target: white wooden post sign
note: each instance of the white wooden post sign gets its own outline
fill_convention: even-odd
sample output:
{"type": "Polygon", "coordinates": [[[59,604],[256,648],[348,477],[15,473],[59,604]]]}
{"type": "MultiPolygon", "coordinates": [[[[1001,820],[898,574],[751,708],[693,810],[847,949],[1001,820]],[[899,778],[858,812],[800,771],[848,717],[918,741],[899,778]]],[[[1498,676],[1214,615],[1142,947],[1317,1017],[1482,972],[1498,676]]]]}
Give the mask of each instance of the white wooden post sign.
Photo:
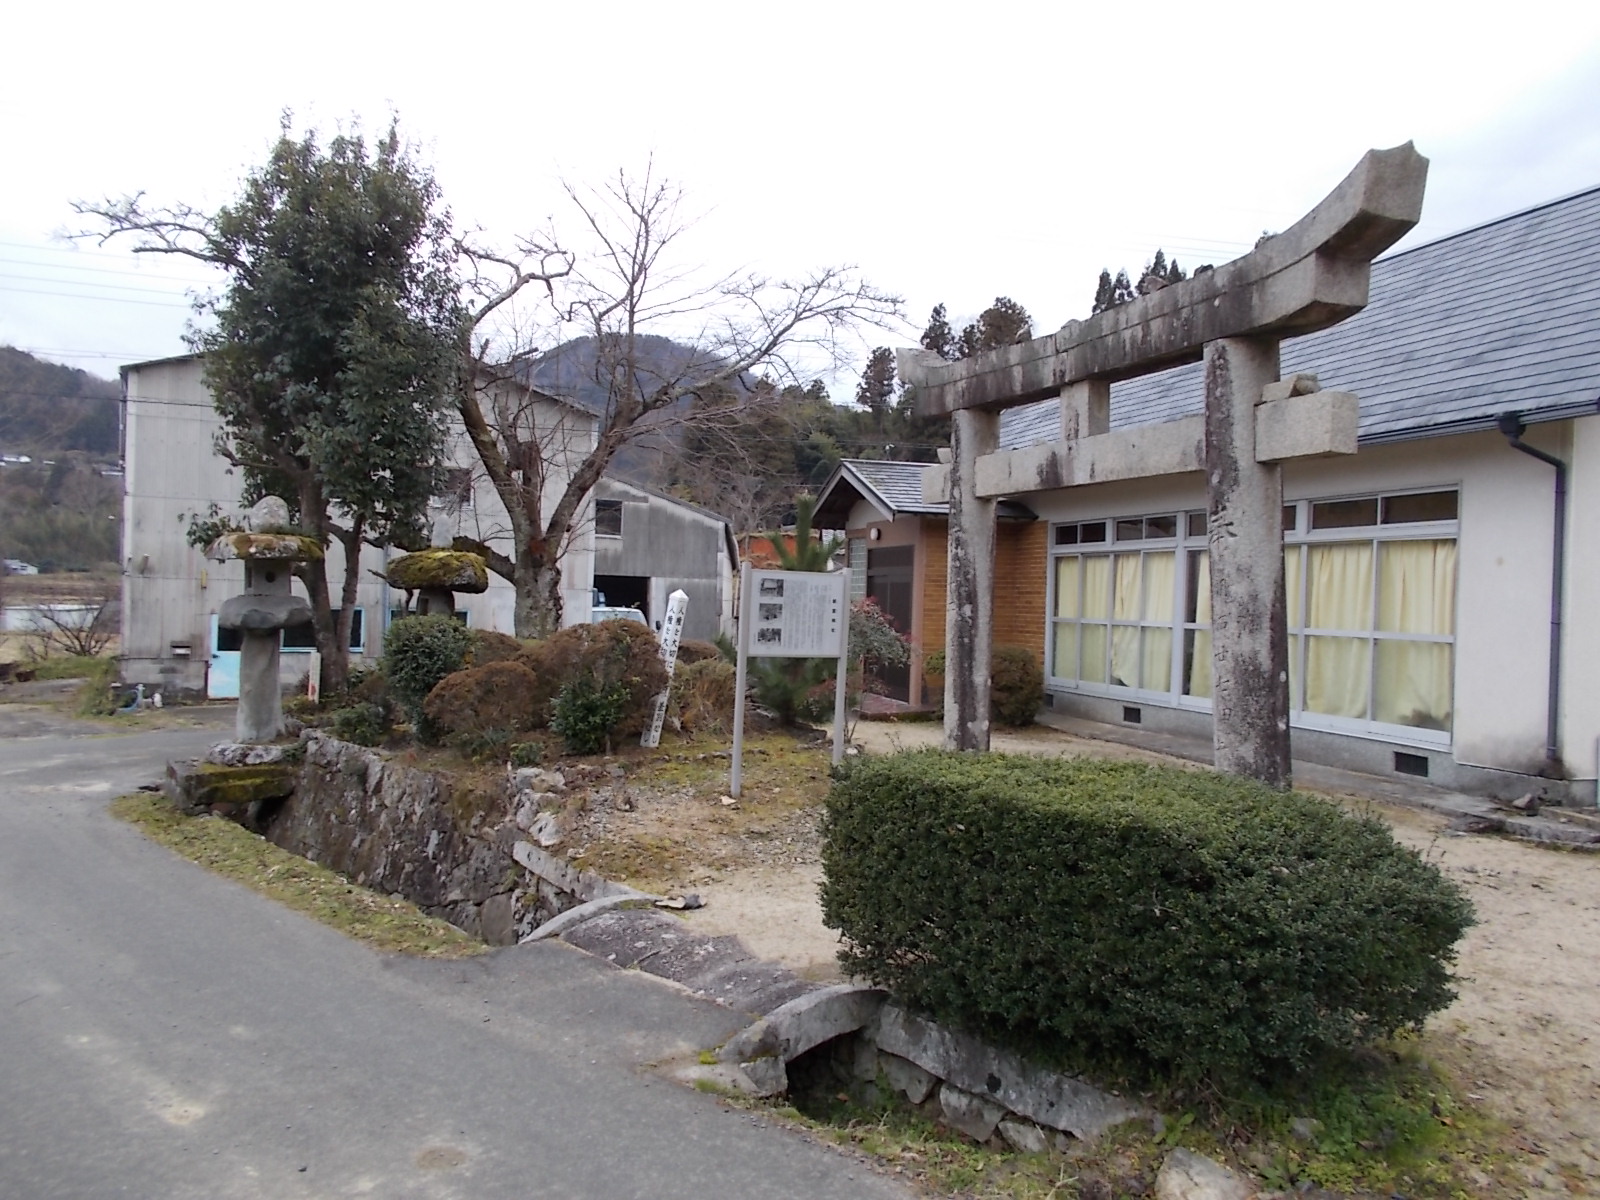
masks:
{"type": "Polygon", "coordinates": [[[741,794],[745,699],[748,658],[837,658],[833,753],[833,764],[838,765],[843,759],[847,674],[849,569],[829,573],[755,569],[745,563],[741,568],[734,724],[730,794],[736,798],[741,794]]]}
{"type": "Polygon", "coordinates": [[[651,722],[641,736],[641,746],[653,748],[658,746],[670,695],[671,684],[679,651],[688,598],[684,590],[678,589],[670,593],[660,632],[660,650],[667,676],[667,687],[657,696],[651,722]]]}

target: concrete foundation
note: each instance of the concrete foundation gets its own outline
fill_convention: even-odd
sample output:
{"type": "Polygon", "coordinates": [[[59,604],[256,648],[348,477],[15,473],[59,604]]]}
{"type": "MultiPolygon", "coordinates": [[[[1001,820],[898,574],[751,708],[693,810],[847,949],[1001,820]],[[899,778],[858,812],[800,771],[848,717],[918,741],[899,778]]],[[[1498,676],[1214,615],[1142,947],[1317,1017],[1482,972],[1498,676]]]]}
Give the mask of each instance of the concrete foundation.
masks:
{"type": "MultiPolygon", "coordinates": [[[[1298,728],[1291,731],[1292,756],[1299,761],[1380,778],[1421,783],[1447,791],[1508,801],[1532,792],[1545,797],[1546,803],[1580,809],[1597,807],[1595,780],[1551,780],[1535,775],[1458,763],[1447,749],[1403,744],[1344,733],[1298,728]]],[[[1214,722],[1207,712],[1125,700],[1058,692],[1047,694],[1047,715],[1098,723],[1110,730],[1127,730],[1127,743],[1197,761],[1211,761],[1214,722]]],[[[1053,724],[1049,716],[1042,716],[1043,723],[1053,724]]],[[[1068,728],[1068,732],[1096,733],[1068,728]]]]}

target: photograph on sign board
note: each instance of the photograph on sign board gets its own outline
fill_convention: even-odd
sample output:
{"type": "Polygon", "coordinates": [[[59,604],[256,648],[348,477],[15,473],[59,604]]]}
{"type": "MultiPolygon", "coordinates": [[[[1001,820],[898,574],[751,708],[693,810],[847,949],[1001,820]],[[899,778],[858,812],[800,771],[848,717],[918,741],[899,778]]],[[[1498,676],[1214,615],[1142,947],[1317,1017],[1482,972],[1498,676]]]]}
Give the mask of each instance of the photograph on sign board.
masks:
{"type": "Polygon", "coordinates": [[[781,598],[784,594],[784,580],[767,578],[761,580],[759,586],[759,594],[764,597],[772,597],[781,598]]]}
{"type": "Polygon", "coordinates": [[[782,619],[783,605],[776,603],[760,603],[759,608],[759,619],[763,622],[777,621],[782,619]]]}
{"type": "Polygon", "coordinates": [[[782,644],[782,628],[774,626],[758,629],[756,633],[756,641],[761,644],[772,645],[782,644]]]}

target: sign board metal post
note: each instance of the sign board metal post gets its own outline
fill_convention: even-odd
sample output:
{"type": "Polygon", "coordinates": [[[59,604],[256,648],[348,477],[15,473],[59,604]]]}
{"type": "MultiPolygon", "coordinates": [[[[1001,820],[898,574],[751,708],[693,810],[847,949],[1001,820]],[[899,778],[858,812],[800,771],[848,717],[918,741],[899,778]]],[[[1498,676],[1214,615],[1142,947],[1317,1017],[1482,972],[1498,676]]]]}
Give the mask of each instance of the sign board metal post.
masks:
{"type": "Polygon", "coordinates": [[[736,799],[741,793],[745,706],[749,656],[777,658],[835,658],[837,662],[833,748],[833,764],[838,765],[843,759],[846,702],[850,571],[812,572],[754,569],[748,563],[741,565],[734,725],[730,793],[736,799]]]}

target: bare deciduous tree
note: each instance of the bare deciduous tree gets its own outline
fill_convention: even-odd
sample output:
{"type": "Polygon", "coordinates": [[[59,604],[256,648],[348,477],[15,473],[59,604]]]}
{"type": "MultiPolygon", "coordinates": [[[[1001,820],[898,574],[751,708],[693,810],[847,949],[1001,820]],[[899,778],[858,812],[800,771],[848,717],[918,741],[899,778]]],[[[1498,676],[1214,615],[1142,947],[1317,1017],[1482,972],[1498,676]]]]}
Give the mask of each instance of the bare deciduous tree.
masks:
{"type": "Polygon", "coordinates": [[[565,252],[556,238],[523,244],[521,261],[463,249],[477,276],[467,285],[479,298],[458,397],[460,417],[485,474],[510,516],[511,555],[486,547],[490,568],[516,585],[515,629],[519,636],[543,636],[562,624],[561,560],[579,529],[587,497],[620,450],[646,431],[659,431],[697,419],[691,400],[750,388],[757,374],[784,385],[839,364],[857,348],[846,336],[864,324],[886,326],[901,319],[901,301],[861,280],[850,268],[828,267],[791,281],[740,273],[709,279],[675,262],[670,253],[688,226],[680,214],[681,191],[648,172],[639,180],[622,173],[601,190],[567,189],[592,253],[565,252]],[[502,353],[488,331],[496,315],[532,283],[542,284],[549,307],[549,346],[581,346],[580,404],[591,416],[552,403],[537,387],[539,356],[514,346],[502,353]],[[662,337],[672,338],[673,353],[659,353],[662,337]]]}
{"type": "Polygon", "coordinates": [[[99,657],[118,634],[120,625],[120,604],[115,590],[107,588],[90,598],[76,603],[40,603],[33,613],[34,626],[27,652],[30,658],[42,660],[56,653],[85,657],[99,657]]]}

